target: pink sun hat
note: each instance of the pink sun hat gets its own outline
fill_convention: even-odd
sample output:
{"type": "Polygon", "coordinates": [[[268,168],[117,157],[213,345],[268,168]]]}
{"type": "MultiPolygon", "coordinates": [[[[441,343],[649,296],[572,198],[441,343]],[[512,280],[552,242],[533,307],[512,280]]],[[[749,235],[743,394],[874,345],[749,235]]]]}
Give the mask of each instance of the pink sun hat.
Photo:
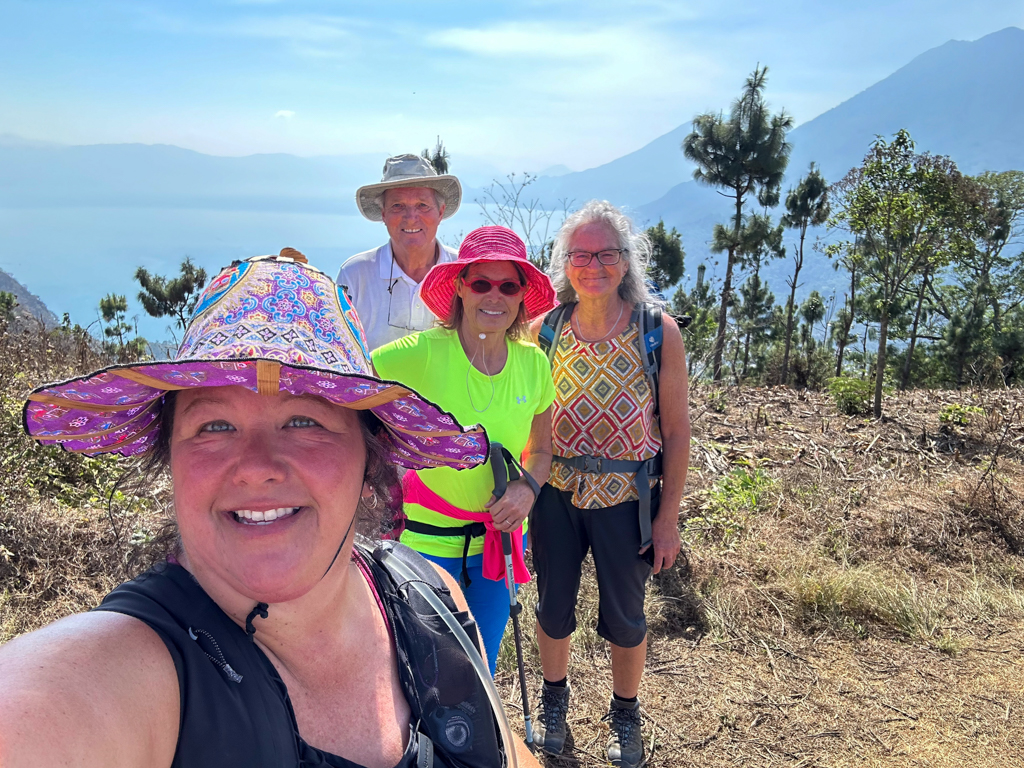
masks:
{"type": "Polygon", "coordinates": [[[516,264],[526,276],[526,289],[522,298],[529,320],[547,312],[555,306],[555,292],[549,277],[528,260],[525,244],[513,230],[500,226],[484,226],[471,231],[462,242],[456,261],[436,264],[428,273],[421,286],[420,295],[427,307],[441,320],[448,318],[456,291],[456,281],[459,275],[473,263],[507,261],[516,264]]]}
{"type": "Polygon", "coordinates": [[[197,387],[242,386],[261,394],[316,395],[342,407],[371,411],[387,429],[393,462],[413,470],[444,466],[460,469],[479,465],[487,459],[489,444],[482,426],[461,427],[454,417],[399,383],[380,379],[373,374],[360,321],[343,292],[327,275],[307,264],[299,252],[287,249],[279,256],[263,256],[235,262],[220,272],[201,294],[174,360],[110,366],[88,375],[38,388],[28,396],[23,413],[25,430],[36,440],[88,455],[112,452],[126,457],[146,453],[157,440],[165,392],[197,387]]]}

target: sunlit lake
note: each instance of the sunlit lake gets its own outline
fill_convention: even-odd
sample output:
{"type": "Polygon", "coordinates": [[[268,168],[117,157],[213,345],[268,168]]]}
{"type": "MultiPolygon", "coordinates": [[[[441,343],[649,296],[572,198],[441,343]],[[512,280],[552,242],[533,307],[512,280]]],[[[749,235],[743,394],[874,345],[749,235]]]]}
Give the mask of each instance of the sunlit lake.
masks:
{"type": "MultiPolygon", "coordinates": [[[[334,276],[342,262],[351,255],[383,243],[387,235],[383,225],[352,215],[340,215],[185,209],[129,208],[31,208],[27,209],[0,209],[0,266],[41,298],[58,317],[68,311],[73,321],[85,326],[97,320],[99,299],[109,292],[128,295],[131,314],[139,314],[139,331],[150,340],[170,339],[166,320],[147,317],[135,297],[139,289],[132,277],[139,265],[164,276],[175,273],[186,254],[211,274],[233,260],[278,251],[286,245],[303,251],[313,265],[334,276]]],[[[439,234],[447,244],[457,244],[459,235],[480,224],[479,206],[468,204],[442,225],[439,234]]]]}

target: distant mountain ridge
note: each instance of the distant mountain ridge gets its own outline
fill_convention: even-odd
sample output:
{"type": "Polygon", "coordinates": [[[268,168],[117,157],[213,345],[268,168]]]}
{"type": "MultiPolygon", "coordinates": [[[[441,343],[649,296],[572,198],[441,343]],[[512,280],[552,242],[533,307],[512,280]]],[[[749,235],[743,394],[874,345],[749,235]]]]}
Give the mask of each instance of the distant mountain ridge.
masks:
{"type": "MultiPolygon", "coordinates": [[[[0,264],[34,286],[57,311],[92,317],[102,291],[133,292],[129,275],[139,263],[168,273],[188,253],[215,270],[226,259],[274,251],[287,244],[317,249],[311,258],[332,270],[347,256],[383,241],[383,230],[359,218],[352,200],[356,187],[380,178],[383,155],[302,158],[285,154],[215,157],[169,145],[102,145],[67,147],[0,135],[0,222],[19,245],[0,255],[0,264]]],[[[861,161],[874,137],[907,128],[923,150],[950,155],[966,173],[1024,168],[1024,30],[1011,27],[970,42],[952,41],[920,54],[896,72],[790,132],[793,149],[785,191],[816,161],[831,182],[861,161]]],[[[707,248],[713,226],[729,216],[728,203],[716,191],[692,181],[692,168],[679,147],[692,126],[687,122],[629,154],[594,168],[572,173],[557,165],[534,182],[527,197],[559,210],[561,198],[579,203],[602,197],[626,208],[642,226],[662,220],[682,233],[690,273],[703,261],[713,273],[716,259],[707,248]]],[[[474,201],[489,178],[504,177],[486,163],[455,154],[453,169],[464,181],[463,211],[446,224],[441,236],[451,239],[481,223],[474,201]]],[[[813,255],[805,268],[805,285],[828,290],[840,282],[824,257],[813,255]]],[[[789,260],[771,265],[764,275],[780,295],[789,260]]],[[[770,78],[767,95],[775,110],[786,106],[773,100],[770,78]]]]}
{"type": "MultiPolygon", "coordinates": [[[[303,158],[285,154],[264,154],[241,157],[212,156],[174,146],[141,144],[60,146],[0,135],[0,207],[75,206],[187,207],[232,210],[259,210],[354,213],[353,194],[356,187],[379,178],[383,157],[375,154],[303,158]]],[[[801,175],[813,159],[831,181],[837,179],[862,159],[875,135],[887,136],[906,127],[922,149],[951,156],[966,173],[1024,167],[1024,30],[1010,27],[972,42],[952,41],[923,53],[886,78],[792,131],[791,175],[801,175]]],[[[693,168],[679,148],[692,126],[687,122],[633,152],[599,166],[574,173],[553,165],[552,174],[539,176],[529,193],[556,209],[560,200],[608,199],[648,215],[665,215],[683,222],[686,214],[673,209],[673,190],[691,181],[693,168]]],[[[454,173],[466,173],[464,202],[471,205],[486,173],[503,178],[496,169],[477,166],[461,170],[456,156],[454,173]]],[[[773,101],[769,76],[768,99],[773,101]]]]}
{"type": "MultiPolygon", "coordinates": [[[[835,182],[860,163],[877,135],[889,137],[901,128],[907,128],[921,151],[950,155],[964,173],[1024,169],[1024,31],[1013,26],[971,42],[952,41],[923,53],[888,77],[832,109],[792,130],[788,137],[793,147],[783,192],[794,185],[815,160],[828,181],[835,182]],[[995,73],[1016,73],[1016,77],[997,77],[995,73]]],[[[691,265],[717,259],[707,251],[713,225],[729,216],[728,203],[712,189],[689,179],[675,186],[659,199],[636,208],[641,221],[661,220],[681,230],[691,265]]],[[[805,287],[812,286],[822,292],[842,288],[842,280],[824,256],[812,253],[802,276],[805,287]]],[[[779,296],[792,267],[788,260],[771,263],[762,274],[779,296]]]]}

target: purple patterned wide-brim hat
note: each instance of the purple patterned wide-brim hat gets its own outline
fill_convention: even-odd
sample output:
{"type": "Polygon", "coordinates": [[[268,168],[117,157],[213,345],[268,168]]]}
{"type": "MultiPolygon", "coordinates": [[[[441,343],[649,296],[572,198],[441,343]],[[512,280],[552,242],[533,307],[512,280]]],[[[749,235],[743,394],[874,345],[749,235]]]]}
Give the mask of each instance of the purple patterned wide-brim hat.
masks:
{"type": "Polygon", "coordinates": [[[164,394],[190,388],[239,385],[262,394],[316,395],[342,407],[371,411],[387,427],[393,462],[413,470],[443,466],[463,469],[485,462],[489,447],[484,429],[478,425],[464,428],[451,416],[407,387],[374,377],[360,321],[344,293],[328,276],[304,262],[304,257],[292,250],[296,257],[264,256],[234,263],[222,271],[201,294],[174,360],[111,366],[86,376],[38,388],[30,394],[24,408],[24,429],[36,440],[88,455],[111,452],[130,457],[148,452],[158,437],[164,394]]]}

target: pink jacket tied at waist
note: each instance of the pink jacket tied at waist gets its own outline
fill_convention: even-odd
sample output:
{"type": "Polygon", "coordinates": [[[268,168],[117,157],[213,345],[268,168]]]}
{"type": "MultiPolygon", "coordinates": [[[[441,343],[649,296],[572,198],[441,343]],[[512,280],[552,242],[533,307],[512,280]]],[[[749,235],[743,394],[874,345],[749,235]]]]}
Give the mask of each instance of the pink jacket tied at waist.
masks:
{"type": "MultiPolygon", "coordinates": [[[[505,579],[505,564],[500,532],[494,527],[493,520],[489,512],[474,512],[458,508],[428,488],[419,477],[417,471],[408,471],[402,478],[404,502],[418,504],[432,511],[460,520],[485,523],[486,532],[484,538],[483,561],[482,571],[485,578],[496,581],[505,579]]],[[[511,533],[512,549],[513,573],[516,584],[528,583],[531,579],[523,555],[523,532],[521,526],[511,533]]]]}

